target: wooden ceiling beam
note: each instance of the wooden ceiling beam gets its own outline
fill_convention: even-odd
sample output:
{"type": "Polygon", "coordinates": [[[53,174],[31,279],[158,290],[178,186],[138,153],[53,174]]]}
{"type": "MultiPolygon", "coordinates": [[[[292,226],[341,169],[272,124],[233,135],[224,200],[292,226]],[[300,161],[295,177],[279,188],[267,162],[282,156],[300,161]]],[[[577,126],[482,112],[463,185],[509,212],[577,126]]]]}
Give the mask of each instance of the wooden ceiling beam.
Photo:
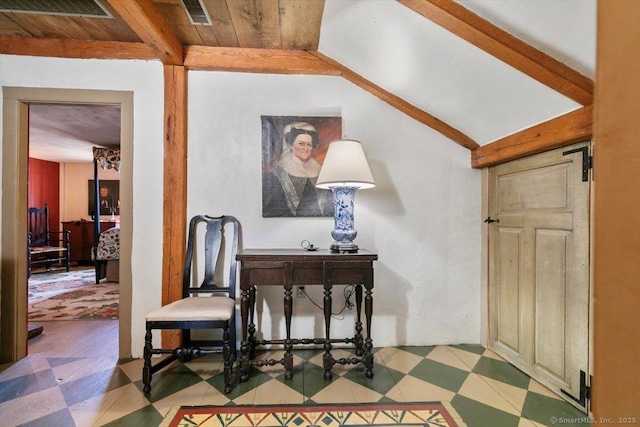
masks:
{"type": "Polygon", "coordinates": [[[236,48],[193,46],[186,46],[184,64],[188,69],[197,70],[282,74],[340,75],[341,71],[306,51],[250,48],[236,48]]]}
{"type": "Polygon", "coordinates": [[[157,58],[165,65],[182,65],[184,56],[182,43],[177,35],[169,23],[155,5],[153,0],[107,0],[109,4],[131,28],[156,54],[157,58]]]}
{"type": "Polygon", "coordinates": [[[583,141],[591,138],[593,133],[593,106],[587,106],[534,126],[473,150],[471,154],[471,163],[473,168],[484,168],[564,146],[577,142],[583,141]]]}
{"type": "Polygon", "coordinates": [[[480,147],[478,143],[466,135],[439,119],[413,105],[366,79],[329,57],[319,52],[309,52],[341,71],[342,77],[382,100],[390,105],[425,125],[440,133],[458,144],[470,150],[474,150],[480,147]]]}
{"type": "Polygon", "coordinates": [[[154,52],[145,43],[119,42],[95,41],[64,39],[52,39],[0,36],[0,53],[4,54],[85,59],[132,59],[151,60],[156,59],[154,52]]]}
{"type": "Polygon", "coordinates": [[[452,0],[397,0],[402,4],[472,44],[567,97],[585,106],[593,104],[594,85],[593,81],[569,67],[485,20],[452,0]]]}

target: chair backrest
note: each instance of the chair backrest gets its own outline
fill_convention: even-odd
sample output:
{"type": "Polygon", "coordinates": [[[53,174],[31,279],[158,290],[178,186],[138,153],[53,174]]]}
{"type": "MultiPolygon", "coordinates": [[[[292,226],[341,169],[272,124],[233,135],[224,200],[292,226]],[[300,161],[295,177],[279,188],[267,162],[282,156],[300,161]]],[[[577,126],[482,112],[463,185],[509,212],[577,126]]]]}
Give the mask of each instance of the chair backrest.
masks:
{"type": "Polygon", "coordinates": [[[235,217],[231,216],[212,217],[204,215],[199,215],[192,218],[189,225],[187,246],[183,274],[183,297],[199,293],[228,293],[229,297],[235,299],[236,291],[236,283],[237,263],[236,256],[238,249],[239,222],[235,217]],[[192,271],[194,264],[194,257],[198,260],[196,249],[202,247],[197,243],[202,241],[204,248],[204,270],[202,283],[198,285],[191,283],[198,275],[192,271]],[[226,269],[223,261],[227,261],[229,277],[226,283],[215,284],[216,271],[222,272],[226,269]],[[228,236],[229,232],[227,224],[232,225],[233,236],[228,236]],[[206,223],[206,229],[202,229],[201,223],[206,223]],[[199,238],[203,233],[204,239],[199,238]],[[221,251],[221,247],[226,249],[221,251]]]}
{"type": "Polygon", "coordinates": [[[33,246],[47,244],[49,239],[49,226],[48,205],[46,204],[43,208],[32,207],[28,208],[28,229],[30,240],[30,244],[33,246]]]}

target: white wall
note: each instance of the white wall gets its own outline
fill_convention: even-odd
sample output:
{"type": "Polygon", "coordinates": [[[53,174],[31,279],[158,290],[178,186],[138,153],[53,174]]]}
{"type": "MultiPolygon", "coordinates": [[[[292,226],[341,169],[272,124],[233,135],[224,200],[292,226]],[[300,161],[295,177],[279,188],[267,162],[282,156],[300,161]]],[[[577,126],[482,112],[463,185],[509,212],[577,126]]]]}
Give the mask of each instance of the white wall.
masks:
{"type": "MultiPolygon", "coordinates": [[[[355,243],[380,255],[375,267],[373,339],[376,346],[405,344],[480,343],[480,289],[481,173],[470,168],[469,152],[339,77],[295,76],[210,72],[189,72],[188,216],[205,213],[211,215],[232,214],[241,221],[244,248],[298,247],[304,238],[326,249],[331,242],[332,218],[261,218],[261,115],[342,115],[344,136],[362,141],[377,185],[374,189],[359,191],[356,197],[355,227],[359,233],[355,243]]],[[[315,328],[316,336],[322,336],[322,312],[304,299],[295,299],[294,310],[297,316],[291,332],[298,337],[309,337],[309,328],[315,328]]],[[[279,327],[264,328],[265,337],[284,337],[281,290],[269,289],[263,304],[262,324],[270,325],[272,311],[279,327]]],[[[332,336],[348,337],[353,331],[352,313],[347,312],[347,320],[332,320],[332,336]]],[[[343,304],[342,292],[334,292],[334,312],[343,304]]],[[[310,289],[316,302],[322,303],[321,289],[310,289]]]]}
{"type": "Polygon", "coordinates": [[[133,200],[135,200],[132,217],[126,218],[121,215],[121,224],[128,220],[133,229],[131,262],[132,280],[132,349],[134,357],[140,357],[142,353],[144,333],[144,317],[147,312],[161,304],[162,249],[162,232],[163,132],[163,118],[164,98],[163,69],[161,63],[153,61],[83,60],[0,55],[0,86],[102,90],[109,91],[133,91],[133,147],[128,147],[132,152],[132,164],[122,164],[123,174],[120,180],[132,179],[133,200]],[[132,177],[126,175],[126,170],[132,171],[132,177]]]}
{"type": "MultiPolygon", "coordinates": [[[[378,187],[358,192],[356,199],[357,244],[379,254],[375,272],[373,340],[375,346],[481,342],[480,218],[480,172],[470,169],[469,152],[339,77],[289,76],[211,72],[189,72],[189,101],[188,216],[201,213],[213,215],[233,214],[242,222],[244,247],[298,247],[303,238],[327,248],[333,223],[331,218],[261,218],[261,115],[342,115],[344,135],[362,141],[378,187]]],[[[133,241],[131,265],[133,285],[132,332],[133,357],[142,356],[145,312],[160,305],[162,262],[163,95],[162,66],[157,62],[51,59],[1,55],[0,60],[0,84],[4,86],[72,88],[134,91],[133,202],[133,241]]],[[[320,310],[296,300],[294,334],[309,338],[307,329],[312,326],[321,337],[322,323],[320,310]]],[[[272,310],[278,326],[265,329],[265,337],[283,336],[282,299],[279,291],[263,302],[262,325],[270,324],[272,310]]],[[[333,337],[351,336],[354,324],[349,320],[331,322],[333,337]]],[[[336,291],[333,306],[343,303],[336,291]]],[[[311,292],[320,300],[317,290],[311,292]]]]}
{"type": "MultiPolygon", "coordinates": [[[[88,208],[88,180],[94,180],[94,168],[93,163],[63,163],[60,168],[61,174],[61,190],[60,194],[61,202],[61,221],[91,220],[88,208]]],[[[113,169],[104,170],[99,168],[98,174],[100,180],[120,180],[121,177],[119,173],[113,169]]],[[[101,220],[109,220],[110,216],[101,215],[101,220]]],[[[115,219],[120,219],[118,214],[115,219]]]]}

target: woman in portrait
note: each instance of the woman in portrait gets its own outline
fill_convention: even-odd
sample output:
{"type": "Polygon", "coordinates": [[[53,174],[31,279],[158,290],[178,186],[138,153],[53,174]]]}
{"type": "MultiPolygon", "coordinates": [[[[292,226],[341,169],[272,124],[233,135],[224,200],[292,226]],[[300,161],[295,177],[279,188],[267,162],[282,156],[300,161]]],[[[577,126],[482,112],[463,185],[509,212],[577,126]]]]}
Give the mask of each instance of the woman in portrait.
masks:
{"type": "Polygon", "coordinates": [[[298,217],[313,216],[333,216],[333,202],[331,192],[327,190],[316,189],[315,185],[322,165],[311,156],[319,144],[319,138],[316,129],[308,123],[302,122],[294,122],[286,125],[283,130],[282,153],[278,162],[263,178],[263,215],[269,217],[294,216],[298,217]]]}

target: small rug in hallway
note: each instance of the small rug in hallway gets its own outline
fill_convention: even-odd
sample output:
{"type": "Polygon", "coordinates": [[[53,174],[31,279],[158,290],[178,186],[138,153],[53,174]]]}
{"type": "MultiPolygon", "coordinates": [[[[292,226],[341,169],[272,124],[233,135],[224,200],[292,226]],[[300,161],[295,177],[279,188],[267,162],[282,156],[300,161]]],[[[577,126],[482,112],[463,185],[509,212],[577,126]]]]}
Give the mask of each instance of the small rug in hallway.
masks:
{"type": "Polygon", "coordinates": [[[29,321],[74,320],[111,319],[119,318],[119,284],[110,282],[95,284],[95,270],[91,268],[77,270],[67,273],[61,272],[55,273],[33,274],[29,279],[29,298],[28,317],[29,321]]]}
{"type": "Polygon", "coordinates": [[[160,427],[192,427],[196,426],[207,427],[305,427],[309,426],[318,427],[383,426],[414,426],[463,427],[464,425],[448,402],[402,403],[344,404],[312,405],[226,406],[189,406],[173,407],[160,425],[160,427]]]}

